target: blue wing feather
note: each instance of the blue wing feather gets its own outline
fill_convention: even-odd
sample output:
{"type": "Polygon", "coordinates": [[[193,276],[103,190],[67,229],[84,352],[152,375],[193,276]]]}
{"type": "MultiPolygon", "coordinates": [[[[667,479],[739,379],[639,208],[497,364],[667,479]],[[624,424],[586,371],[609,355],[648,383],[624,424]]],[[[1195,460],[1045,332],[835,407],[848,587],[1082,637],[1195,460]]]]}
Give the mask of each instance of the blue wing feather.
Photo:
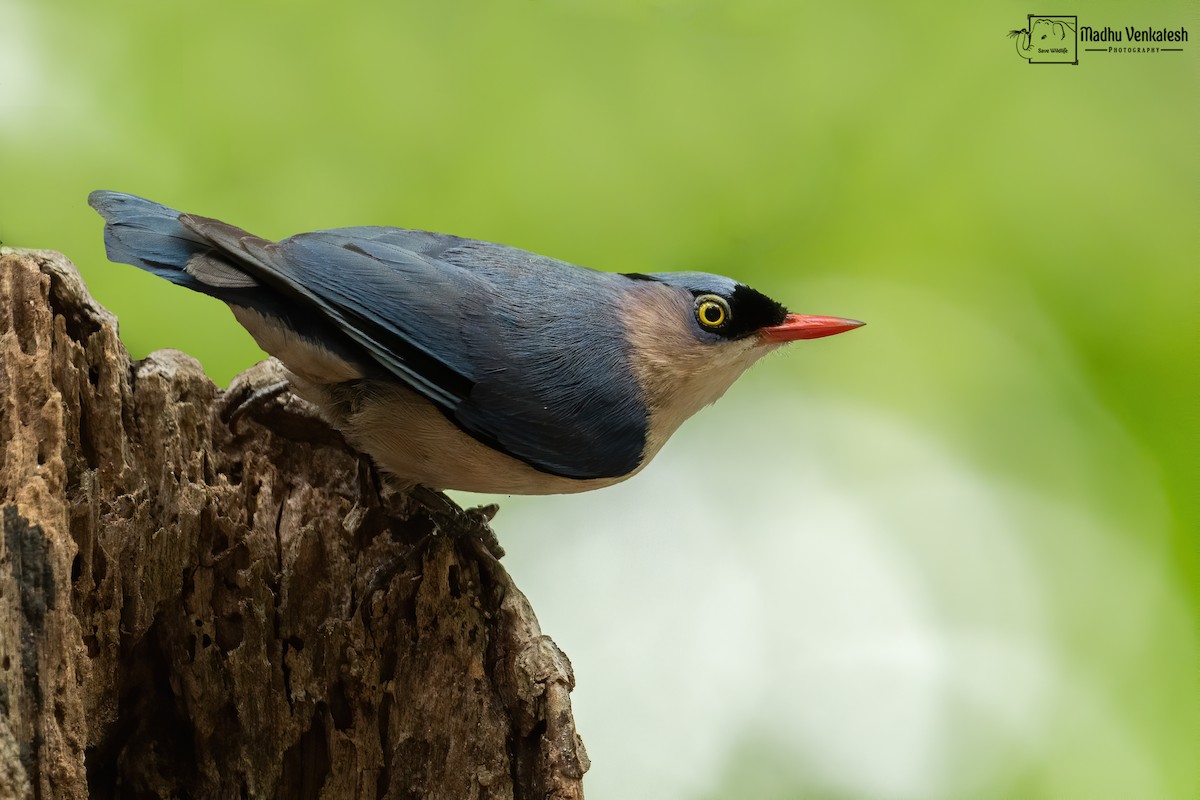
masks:
{"type": "Polygon", "coordinates": [[[451,237],[390,229],[361,236],[358,231],[321,231],[281,241],[270,257],[281,273],[285,271],[387,370],[440,405],[464,431],[544,471],[577,479],[625,475],[639,465],[645,445],[646,419],[619,316],[623,276],[588,270],[504,246],[451,237]],[[468,381],[447,392],[447,371],[468,381]],[[414,369],[414,352],[431,360],[414,369]]]}

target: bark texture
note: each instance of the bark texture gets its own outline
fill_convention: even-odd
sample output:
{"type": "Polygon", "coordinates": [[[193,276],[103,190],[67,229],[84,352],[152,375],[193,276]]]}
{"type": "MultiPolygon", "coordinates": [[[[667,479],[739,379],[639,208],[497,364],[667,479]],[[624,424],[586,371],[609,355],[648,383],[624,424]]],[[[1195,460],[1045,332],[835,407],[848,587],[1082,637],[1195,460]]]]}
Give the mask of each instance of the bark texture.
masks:
{"type": "Polygon", "coordinates": [[[69,798],[578,798],[587,761],[570,710],[571,669],[505,571],[474,538],[445,536],[421,507],[384,486],[369,461],[348,449],[336,433],[303,415],[292,397],[231,428],[218,417],[222,396],[192,358],[163,350],[133,364],[117,337],[116,320],[90,297],[75,267],[57,252],[2,249],[0,253],[0,749],[0,797],[69,798]]]}

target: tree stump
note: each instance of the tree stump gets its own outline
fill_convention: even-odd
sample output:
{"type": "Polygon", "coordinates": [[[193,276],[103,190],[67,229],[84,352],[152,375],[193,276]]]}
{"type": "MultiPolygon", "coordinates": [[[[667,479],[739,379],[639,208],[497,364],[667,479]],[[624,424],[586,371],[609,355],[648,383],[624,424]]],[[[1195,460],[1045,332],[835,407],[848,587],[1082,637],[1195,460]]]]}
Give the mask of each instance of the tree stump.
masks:
{"type": "Polygon", "coordinates": [[[437,528],[422,507],[387,487],[367,458],[350,450],[332,429],[296,413],[291,397],[231,426],[219,417],[222,396],[194,359],[176,351],[159,351],[134,364],[118,339],[115,318],[92,299],[75,267],[58,252],[0,249],[0,798],[580,798],[587,758],[574,727],[569,698],[574,679],[567,658],[540,630],[531,607],[503,568],[476,539],[437,528]]]}

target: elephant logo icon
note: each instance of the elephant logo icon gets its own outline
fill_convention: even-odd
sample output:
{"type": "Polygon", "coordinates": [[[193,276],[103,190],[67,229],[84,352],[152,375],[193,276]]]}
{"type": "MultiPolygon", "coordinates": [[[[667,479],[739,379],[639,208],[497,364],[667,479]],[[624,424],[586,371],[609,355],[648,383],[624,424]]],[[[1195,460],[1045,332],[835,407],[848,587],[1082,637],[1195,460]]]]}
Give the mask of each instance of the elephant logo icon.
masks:
{"type": "Polygon", "coordinates": [[[1027,28],[1009,31],[1009,37],[1015,39],[1017,53],[1031,64],[1078,64],[1077,16],[1058,15],[1050,16],[1029,14],[1027,28]]]}

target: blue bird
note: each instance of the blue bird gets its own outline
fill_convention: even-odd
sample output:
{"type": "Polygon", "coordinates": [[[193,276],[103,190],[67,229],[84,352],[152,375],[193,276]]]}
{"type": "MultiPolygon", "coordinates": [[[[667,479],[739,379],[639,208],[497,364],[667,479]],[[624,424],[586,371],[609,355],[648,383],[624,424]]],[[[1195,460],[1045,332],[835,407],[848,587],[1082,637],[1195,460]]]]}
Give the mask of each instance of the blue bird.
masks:
{"type": "Polygon", "coordinates": [[[751,364],[786,342],[841,333],[863,324],[855,320],[792,314],[772,299],[725,276],[696,272],[625,274],[596,271],[503,245],[443,234],[386,227],[357,227],[308,232],[275,243],[218,220],[180,212],[134,195],[96,190],[88,199],[105,221],[107,257],[224,301],[261,347],[284,364],[292,390],[315,405],[348,440],[404,485],[508,494],[573,493],[611,485],[640,472],[686,418],[718,399],[751,364]]]}

